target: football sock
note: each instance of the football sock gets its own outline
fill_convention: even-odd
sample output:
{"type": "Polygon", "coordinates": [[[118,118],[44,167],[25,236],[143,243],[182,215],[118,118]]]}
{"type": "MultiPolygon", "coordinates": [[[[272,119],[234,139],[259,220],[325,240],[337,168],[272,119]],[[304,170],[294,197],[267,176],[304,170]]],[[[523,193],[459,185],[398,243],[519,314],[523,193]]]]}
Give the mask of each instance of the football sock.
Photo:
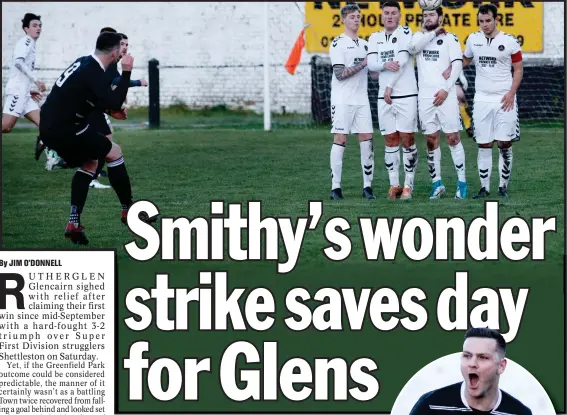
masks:
{"type": "Polygon", "coordinates": [[[500,182],[499,187],[507,187],[510,179],[512,167],[513,157],[512,147],[509,148],[501,148],[499,154],[499,162],[500,182]]]}
{"type": "Polygon", "coordinates": [[[453,162],[458,176],[458,180],[462,182],[466,182],[465,154],[464,148],[463,147],[462,142],[460,142],[454,146],[450,146],[453,162]]]}
{"type": "Polygon", "coordinates": [[[372,186],[374,166],[373,139],[368,140],[360,142],[360,155],[362,168],[363,178],[363,188],[371,187],[372,186]]]}
{"type": "Polygon", "coordinates": [[[433,184],[437,181],[441,180],[440,166],[441,160],[441,151],[439,147],[432,151],[428,151],[428,167],[431,178],[433,184]]]}
{"type": "Polygon", "coordinates": [[[102,158],[98,160],[98,163],[95,175],[94,174],[93,180],[98,179],[99,176],[104,167],[105,163],[105,158],[102,158]]]}
{"type": "Polygon", "coordinates": [[[331,150],[330,157],[331,172],[332,184],[332,190],[336,189],[341,187],[342,167],[344,151],[345,151],[345,145],[333,143],[331,150]]]}
{"type": "Polygon", "coordinates": [[[461,116],[464,126],[465,129],[468,129],[471,125],[471,118],[469,114],[469,110],[468,103],[464,103],[466,104],[460,104],[459,107],[461,116]]]}
{"type": "Polygon", "coordinates": [[[78,227],[80,224],[80,216],[79,211],[77,206],[73,205],[71,205],[71,210],[69,220],[70,224],[71,223],[76,227],[78,227]]]}
{"type": "Polygon", "coordinates": [[[108,176],[109,182],[115,191],[119,199],[121,206],[130,206],[132,203],[132,194],[130,180],[124,162],[124,158],[120,157],[119,159],[107,163],[108,169],[108,176]]]}
{"type": "Polygon", "coordinates": [[[409,188],[413,189],[415,174],[418,162],[418,154],[417,149],[415,144],[408,148],[403,148],[403,159],[405,174],[405,181],[404,186],[408,186],[409,188]]]}
{"type": "Polygon", "coordinates": [[[80,224],[80,215],[84,207],[87,197],[90,183],[93,177],[93,174],[82,169],[78,169],[75,174],[72,180],[71,197],[71,212],[69,221],[77,226],[80,224]]]}
{"type": "Polygon", "coordinates": [[[492,166],[492,148],[479,148],[477,161],[480,181],[482,187],[484,187],[489,193],[490,189],[490,181],[492,166]]]}
{"type": "Polygon", "coordinates": [[[399,166],[400,162],[399,151],[399,146],[392,147],[386,146],[385,149],[385,165],[389,176],[390,186],[400,186],[399,177],[399,166]]]}

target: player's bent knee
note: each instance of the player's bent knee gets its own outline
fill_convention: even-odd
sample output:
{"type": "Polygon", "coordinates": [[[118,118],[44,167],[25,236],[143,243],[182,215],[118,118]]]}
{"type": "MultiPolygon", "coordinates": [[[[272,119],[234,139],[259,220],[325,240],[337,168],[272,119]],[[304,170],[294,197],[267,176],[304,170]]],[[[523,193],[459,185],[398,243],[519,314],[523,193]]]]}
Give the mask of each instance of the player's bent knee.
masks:
{"type": "Polygon", "coordinates": [[[395,133],[385,135],[385,142],[386,146],[391,147],[399,146],[400,142],[400,137],[398,133],[397,132],[395,133]]]}
{"type": "Polygon", "coordinates": [[[373,135],[369,133],[363,133],[359,134],[359,141],[367,141],[372,139],[373,137],[373,135]]]}
{"type": "Polygon", "coordinates": [[[334,137],[334,144],[345,145],[346,143],[346,135],[339,134],[335,134],[334,137]]]}
{"type": "Polygon", "coordinates": [[[402,144],[402,145],[404,148],[408,148],[414,145],[415,143],[415,137],[413,134],[409,133],[400,133],[400,137],[402,144]]]}
{"type": "Polygon", "coordinates": [[[510,141],[498,141],[498,147],[501,149],[511,148],[512,146],[512,142],[510,141]]]}
{"type": "Polygon", "coordinates": [[[426,141],[427,147],[429,151],[432,151],[438,147],[439,147],[440,141],[440,136],[439,132],[434,134],[424,136],[426,137],[426,141]]]}
{"type": "Polygon", "coordinates": [[[122,152],[120,146],[113,142],[112,141],[112,146],[110,152],[106,155],[105,159],[107,162],[111,162],[116,160],[122,157],[122,152]]]}
{"type": "Polygon", "coordinates": [[[2,121],[2,133],[10,133],[15,125],[17,119],[14,117],[9,117],[3,116],[2,121]]]}
{"type": "Polygon", "coordinates": [[[447,134],[446,139],[447,137],[447,141],[450,146],[454,146],[458,144],[459,144],[460,140],[459,134],[457,133],[449,133],[451,134],[447,134]]]}
{"type": "Polygon", "coordinates": [[[94,175],[96,173],[98,165],[98,161],[96,160],[92,160],[90,161],[85,163],[81,168],[81,170],[85,171],[94,175]]]}

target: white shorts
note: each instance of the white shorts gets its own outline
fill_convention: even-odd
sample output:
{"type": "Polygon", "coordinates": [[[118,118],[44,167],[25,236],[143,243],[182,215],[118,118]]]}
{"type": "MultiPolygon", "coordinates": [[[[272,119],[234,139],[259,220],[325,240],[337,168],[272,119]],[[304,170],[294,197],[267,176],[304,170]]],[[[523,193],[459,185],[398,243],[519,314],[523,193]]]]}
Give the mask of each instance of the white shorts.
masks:
{"type": "Polygon", "coordinates": [[[460,115],[458,100],[456,94],[448,96],[441,106],[437,106],[433,105],[434,98],[419,99],[419,115],[422,132],[427,135],[436,133],[441,129],[445,134],[458,132],[462,130],[462,121],[460,115]]]}
{"type": "Polygon", "coordinates": [[[39,110],[38,104],[32,99],[30,95],[25,94],[13,95],[15,94],[5,95],[4,109],[3,107],[3,114],[11,115],[19,118],[24,116],[34,110],[39,110]]]}
{"type": "Polygon", "coordinates": [[[368,105],[331,105],[332,128],[331,133],[334,134],[372,134],[373,130],[372,117],[369,103],[368,105]]]}
{"type": "Polygon", "coordinates": [[[498,102],[474,102],[473,114],[474,137],[477,144],[487,144],[495,141],[510,141],[514,140],[520,136],[520,127],[518,113],[517,102],[515,102],[513,110],[506,112],[502,109],[502,103],[498,102]]]}
{"type": "Polygon", "coordinates": [[[416,95],[411,97],[397,98],[392,99],[392,105],[388,104],[382,99],[378,99],[378,118],[381,135],[387,135],[397,132],[410,133],[414,133],[418,131],[417,112],[417,99],[416,95]]]}

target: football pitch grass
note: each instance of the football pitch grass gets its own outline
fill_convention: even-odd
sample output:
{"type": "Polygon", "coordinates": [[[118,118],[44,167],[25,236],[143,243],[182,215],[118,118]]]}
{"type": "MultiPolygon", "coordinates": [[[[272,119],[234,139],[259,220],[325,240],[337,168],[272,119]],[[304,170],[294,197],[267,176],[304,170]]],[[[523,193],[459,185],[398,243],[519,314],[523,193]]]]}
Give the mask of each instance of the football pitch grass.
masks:
{"type": "MultiPolygon", "coordinates": [[[[484,201],[470,198],[480,188],[476,166],[477,148],[472,140],[464,135],[469,199],[455,201],[456,175],[447,143],[442,142],[442,177],[448,191],[441,200],[429,201],[430,184],[424,136],[417,135],[419,157],[413,201],[387,201],[388,177],[383,164],[383,138],[375,133],[375,169],[373,189],[378,199],[369,201],[361,198],[362,174],[357,137],[349,136],[343,164],[343,201],[329,201],[330,179],[329,154],[332,140],[327,128],[289,128],[270,131],[238,129],[117,129],[114,140],[122,146],[136,199],[151,200],[165,217],[209,217],[211,200],[242,204],[245,216],[247,200],[262,200],[262,217],[307,217],[308,201],[323,200],[323,216],[317,229],[306,234],[296,269],[291,274],[277,275],[275,263],[200,262],[160,262],[158,258],[146,263],[135,263],[127,254],[123,246],[134,239],[132,233],[120,221],[120,207],[113,189],[90,189],[82,219],[90,243],[87,248],[116,248],[119,266],[119,297],[135,286],[153,285],[156,272],[171,272],[171,286],[197,285],[199,270],[229,270],[229,286],[268,287],[275,293],[279,316],[285,318],[284,295],[291,287],[302,286],[313,292],[320,287],[389,287],[399,293],[410,287],[422,287],[428,294],[429,323],[425,329],[410,333],[399,326],[392,332],[382,333],[366,325],[362,332],[289,333],[280,325],[270,334],[249,332],[234,335],[255,344],[278,339],[284,357],[344,356],[347,360],[372,355],[380,366],[381,387],[379,397],[372,403],[314,402],[311,398],[301,404],[288,401],[238,404],[221,395],[217,379],[206,379],[201,386],[200,410],[221,411],[349,411],[388,412],[402,386],[422,367],[441,356],[458,351],[464,332],[442,332],[435,318],[435,299],[440,291],[454,283],[455,271],[469,270],[469,296],[476,287],[512,288],[515,299],[520,286],[531,290],[517,338],[510,346],[510,357],[530,371],[546,389],[558,412],[565,411],[565,339],[563,266],[564,244],[564,132],[562,128],[523,128],[520,142],[514,144],[514,160],[508,200],[498,199],[498,151],[494,149],[490,200],[499,200],[499,223],[512,216],[557,218],[557,232],[546,234],[545,261],[510,262],[501,256],[499,261],[477,262],[473,260],[436,262],[432,257],[417,263],[400,254],[395,261],[366,261],[358,224],[357,217],[422,217],[433,223],[435,217],[463,217],[466,222],[484,214],[484,201]],[[334,215],[346,218],[352,227],[347,233],[352,242],[352,254],[344,261],[332,264],[321,252],[328,245],[321,225],[334,215]]],[[[44,157],[37,163],[32,155],[36,135],[34,130],[18,129],[2,138],[2,241],[4,249],[78,249],[62,236],[68,219],[72,170],[44,171],[44,157]]],[[[152,327],[142,334],[123,331],[120,335],[120,357],[127,356],[129,344],[141,338],[152,339],[152,353],[181,359],[185,356],[214,356],[214,369],[229,341],[214,333],[199,333],[197,342],[191,333],[163,333],[152,327]]],[[[120,393],[120,409],[126,411],[196,411],[195,405],[178,398],[171,402],[128,402],[125,391],[120,393]]],[[[126,384],[128,373],[120,372],[121,383],[126,384]]],[[[507,331],[505,320],[501,320],[501,331],[507,331]]],[[[119,318],[129,315],[122,308],[119,318]]]]}
{"type": "MultiPolygon", "coordinates": [[[[233,129],[182,130],[117,130],[115,140],[122,147],[132,184],[134,198],[153,201],[159,208],[162,216],[208,216],[211,200],[223,200],[232,203],[244,203],[249,200],[261,200],[263,216],[305,216],[309,200],[322,200],[324,204],[323,220],[333,216],[343,216],[355,225],[359,216],[424,217],[432,221],[434,217],[458,215],[468,220],[483,213],[483,201],[470,197],[480,188],[476,164],[477,150],[472,139],[465,136],[462,140],[465,147],[469,199],[458,201],[453,199],[456,188],[456,175],[447,144],[442,142],[442,177],[447,189],[441,200],[428,201],[431,184],[427,169],[427,154],[424,137],[417,135],[419,157],[413,201],[390,201],[385,198],[388,187],[388,177],[383,162],[383,139],[377,134],[374,139],[375,157],[374,192],[378,199],[370,201],[361,198],[362,182],[359,145],[355,136],[349,136],[343,163],[343,201],[329,201],[330,179],[329,156],[331,137],[326,128],[313,129],[283,129],[270,132],[233,129]]],[[[3,246],[7,248],[67,248],[70,244],[61,237],[69,211],[70,185],[74,170],[67,169],[48,172],[44,170],[44,155],[38,163],[31,157],[36,133],[26,129],[15,129],[11,134],[3,135],[2,152],[3,205],[3,246]]],[[[514,160],[508,200],[498,198],[498,151],[494,149],[490,200],[500,200],[501,219],[511,216],[558,216],[558,234],[547,246],[548,256],[560,261],[563,251],[564,188],[564,134],[562,129],[535,129],[523,128],[521,142],[514,144],[514,160]]],[[[119,204],[112,189],[90,189],[82,219],[93,248],[117,248],[122,256],[121,245],[130,234],[120,222],[119,204]]],[[[312,252],[314,247],[303,246],[301,258],[319,257],[319,252],[312,252]]],[[[354,249],[352,259],[363,261],[361,249],[354,249]]],[[[101,183],[108,184],[107,178],[101,178],[101,183]]],[[[403,183],[403,166],[399,176],[403,183]]],[[[321,241],[314,240],[316,247],[321,241]]]]}

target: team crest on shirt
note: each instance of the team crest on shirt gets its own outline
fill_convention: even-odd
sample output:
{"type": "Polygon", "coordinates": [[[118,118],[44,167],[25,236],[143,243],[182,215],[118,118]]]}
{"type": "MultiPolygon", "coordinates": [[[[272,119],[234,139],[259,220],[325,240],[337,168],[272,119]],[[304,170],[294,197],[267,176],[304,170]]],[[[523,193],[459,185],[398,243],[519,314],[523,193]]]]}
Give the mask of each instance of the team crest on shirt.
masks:
{"type": "Polygon", "coordinates": [[[391,43],[394,44],[397,42],[397,38],[395,37],[393,38],[391,43]]]}
{"type": "Polygon", "coordinates": [[[442,45],[443,44],[443,40],[441,39],[440,38],[437,42],[438,45],[442,45]]]}
{"type": "Polygon", "coordinates": [[[366,45],[364,47],[366,52],[367,50],[368,52],[368,46],[366,45]]]}
{"type": "Polygon", "coordinates": [[[504,45],[500,45],[498,48],[499,51],[503,51],[505,50],[505,46],[504,45]]]}

